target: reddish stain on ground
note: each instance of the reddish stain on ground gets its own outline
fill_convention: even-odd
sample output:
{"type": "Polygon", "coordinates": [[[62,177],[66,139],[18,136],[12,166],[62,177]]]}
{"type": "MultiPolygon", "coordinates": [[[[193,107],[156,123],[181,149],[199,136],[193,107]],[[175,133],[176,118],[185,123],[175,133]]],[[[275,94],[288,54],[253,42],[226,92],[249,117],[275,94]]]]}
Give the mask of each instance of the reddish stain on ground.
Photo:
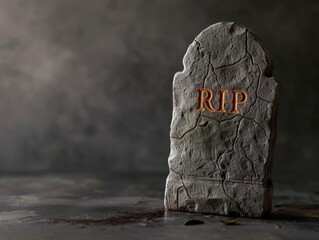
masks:
{"type": "Polygon", "coordinates": [[[103,219],[85,218],[81,218],[77,219],[78,218],[70,219],[54,219],[49,222],[52,223],[61,223],[78,224],[83,226],[85,225],[96,226],[100,226],[113,225],[111,226],[122,225],[131,224],[143,222],[155,222],[164,217],[164,211],[165,210],[161,209],[160,210],[148,211],[139,211],[125,212],[121,212],[117,213],[119,215],[117,216],[111,217],[103,219]]]}

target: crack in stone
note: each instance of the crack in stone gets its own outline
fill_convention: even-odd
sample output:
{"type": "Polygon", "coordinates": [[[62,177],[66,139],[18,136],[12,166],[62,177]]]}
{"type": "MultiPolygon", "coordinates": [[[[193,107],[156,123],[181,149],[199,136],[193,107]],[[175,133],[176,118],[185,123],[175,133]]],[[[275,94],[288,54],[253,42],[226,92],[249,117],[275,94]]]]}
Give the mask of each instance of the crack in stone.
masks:
{"type": "Polygon", "coordinates": [[[255,186],[252,175],[251,178],[250,182],[254,189],[257,194],[258,192],[255,186]]]}
{"type": "Polygon", "coordinates": [[[177,188],[176,192],[176,196],[177,202],[176,200],[177,209],[179,209],[179,191],[182,187],[183,189],[183,186],[181,186],[177,188]]]}
{"type": "Polygon", "coordinates": [[[209,197],[211,193],[211,189],[209,187],[207,191],[208,192],[206,198],[208,198],[209,197]]]}
{"type": "Polygon", "coordinates": [[[241,58],[235,62],[227,65],[225,65],[218,67],[215,68],[216,70],[225,68],[233,66],[239,63],[246,58],[248,51],[248,30],[246,30],[245,33],[246,37],[246,41],[244,42],[246,42],[245,46],[246,48],[245,55],[241,58]]]}
{"type": "Polygon", "coordinates": [[[258,81],[257,79],[258,83],[257,84],[256,95],[254,103],[250,106],[246,114],[245,115],[245,116],[249,114],[252,108],[257,102],[257,100],[259,96],[258,97],[258,93],[260,86],[260,79],[262,75],[260,68],[258,65],[259,64],[255,64],[253,58],[253,57],[247,50],[247,52],[249,55],[254,66],[256,66],[258,68],[259,72],[258,81]]]}
{"type": "Polygon", "coordinates": [[[270,138],[267,133],[266,129],[259,123],[254,119],[253,118],[249,118],[245,116],[242,117],[248,120],[252,121],[256,124],[262,129],[263,129],[264,133],[267,138],[267,139],[271,139],[270,138]]]}
{"type": "Polygon", "coordinates": [[[205,163],[201,165],[196,169],[196,173],[197,172],[201,169],[207,164],[205,163]]]}
{"type": "Polygon", "coordinates": [[[207,118],[211,120],[216,121],[220,124],[228,121],[232,120],[237,117],[239,117],[242,115],[236,115],[231,118],[224,119],[222,120],[218,120],[211,117],[209,116],[204,115],[200,116],[203,118],[207,118]]]}
{"type": "Polygon", "coordinates": [[[179,173],[173,169],[171,167],[170,170],[172,170],[172,171],[180,176],[182,184],[185,189],[186,193],[190,200],[191,199],[192,199],[189,194],[188,190],[185,185],[184,182],[183,178],[181,173],[179,173]]]}
{"type": "Polygon", "coordinates": [[[224,154],[227,154],[233,152],[235,147],[234,148],[235,144],[235,141],[236,143],[239,134],[239,130],[241,122],[242,121],[244,117],[242,116],[240,120],[239,121],[236,132],[236,137],[235,135],[234,140],[232,144],[232,149],[226,152],[225,150],[224,154]]]}
{"type": "Polygon", "coordinates": [[[241,117],[248,120],[252,121],[262,129],[263,129],[265,136],[269,139],[271,138],[269,137],[265,128],[253,118],[246,117],[245,115],[237,115],[231,118],[222,120],[218,120],[208,116],[204,115],[200,116],[203,118],[207,118],[214,121],[218,122],[220,124],[225,122],[230,121],[237,117],[241,117]]]}
{"type": "Polygon", "coordinates": [[[254,162],[249,158],[246,150],[243,146],[243,144],[241,144],[241,148],[242,148],[245,154],[245,157],[249,160],[252,165],[254,174],[257,179],[258,177],[257,173],[254,162]]]}
{"type": "MultiPolygon", "coordinates": [[[[193,127],[185,132],[179,137],[171,136],[171,138],[177,139],[181,139],[188,133],[194,130],[198,125],[199,120],[201,116],[202,112],[200,112],[195,123],[194,127],[193,127]]],[[[202,88],[206,87],[205,86],[206,80],[209,74],[210,58],[211,57],[209,53],[208,55],[209,63],[208,62],[207,71],[203,81],[202,88]]],[[[201,43],[199,43],[196,41],[199,45],[201,43]]]]}
{"type": "Polygon", "coordinates": [[[201,112],[199,115],[200,116],[198,116],[196,121],[194,127],[184,132],[181,136],[181,137],[170,136],[172,137],[170,138],[177,139],[181,139],[187,134],[195,129],[198,125],[199,120],[201,116],[201,112]]]}
{"type": "Polygon", "coordinates": [[[234,148],[236,141],[237,141],[240,129],[240,127],[241,123],[244,118],[243,116],[239,121],[237,129],[235,138],[232,145],[232,150],[230,152],[234,151],[234,150],[235,146],[234,148]]]}
{"type": "MultiPolygon", "coordinates": [[[[215,179],[211,178],[203,177],[196,175],[184,175],[183,179],[187,179],[188,180],[190,179],[195,181],[198,180],[204,181],[213,182],[221,183],[223,179],[215,179]]],[[[228,178],[226,184],[231,184],[233,183],[238,184],[243,182],[243,180],[229,179],[228,178]]],[[[267,183],[266,183],[262,181],[254,181],[254,184],[259,186],[264,187],[268,186],[267,183]]],[[[251,184],[249,180],[248,184],[251,184]]]]}
{"type": "Polygon", "coordinates": [[[258,98],[268,103],[272,103],[272,102],[266,99],[259,96],[258,97],[258,98]]]}
{"type": "Polygon", "coordinates": [[[246,58],[247,54],[247,52],[244,56],[237,61],[231,64],[218,67],[215,68],[215,70],[218,70],[234,66],[238,64],[246,58]]]}
{"type": "Polygon", "coordinates": [[[220,161],[223,155],[226,151],[225,149],[219,156],[216,161],[217,166],[221,174],[225,173],[224,172],[224,171],[221,170],[220,161]]]}
{"type": "Polygon", "coordinates": [[[220,88],[222,88],[222,86],[219,80],[218,81],[218,76],[216,72],[215,73],[215,68],[212,62],[211,63],[211,59],[210,58],[210,63],[212,66],[212,71],[216,78],[216,82],[217,82],[220,88]]]}
{"type": "Polygon", "coordinates": [[[225,175],[223,180],[222,183],[222,187],[224,192],[226,196],[236,203],[238,210],[244,215],[245,215],[238,201],[229,195],[226,190],[225,185],[226,179],[226,175],[225,175]]]}
{"type": "Polygon", "coordinates": [[[194,41],[198,46],[197,45],[197,50],[200,54],[201,51],[199,50],[202,49],[201,44],[202,43],[198,42],[195,38],[194,41]]]}

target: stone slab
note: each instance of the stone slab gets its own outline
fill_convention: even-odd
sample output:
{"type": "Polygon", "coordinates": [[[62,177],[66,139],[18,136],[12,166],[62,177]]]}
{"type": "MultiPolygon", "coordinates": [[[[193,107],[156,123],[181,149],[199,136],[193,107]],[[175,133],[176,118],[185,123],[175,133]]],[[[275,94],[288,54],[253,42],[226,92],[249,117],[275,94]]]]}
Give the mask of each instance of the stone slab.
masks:
{"type": "Polygon", "coordinates": [[[272,192],[271,168],[275,142],[276,119],[279,100],[279,84],[272,76],[272,65],[269,55],[255,34],[244,26],[234,23],[217,23],[203,30],[195,39],[189,47],[183,59],[184,70],[175,74],[173,84],[173,110],[170,135],[171,142],[170,153],[168,161],[170,172],[167,179],[164,204],[167,209],[173,210],[253,217],[267,216],[271,212],[272,192]]]}

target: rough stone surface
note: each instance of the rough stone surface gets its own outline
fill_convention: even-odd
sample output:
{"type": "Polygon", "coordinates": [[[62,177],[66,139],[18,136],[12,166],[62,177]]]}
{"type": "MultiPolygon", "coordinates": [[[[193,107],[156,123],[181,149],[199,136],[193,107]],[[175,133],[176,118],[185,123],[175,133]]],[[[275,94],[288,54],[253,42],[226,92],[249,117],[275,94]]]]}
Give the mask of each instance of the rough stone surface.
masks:
{"type": "Polygon", "coordinates": [[[167,209],[184,211],[253,217],[260,217],[268,215],[271,210],[273,188],[271,178],[271,169],[275,138],[275,129],[279,92],[279,85],[272,76],[272,66],[269,56],[254,33],[248,29],[236,23],[217,23],[202,31],[188,48],[183,60],[184,70],[175,74],[173,84],[173,111],[170,136],[171,142],[171,148],[168,161],[170,172],[166,182],[166,187],[164,204],[167,209]],[[228,90],[225,101],[225,112],[211,112],[206,109],[202,111],[196,110],[198,93],[198,88],[207,88],[213,91],[212,105],[217,108],[219,96],[216,91],[220,89],[228,90]],[[239,114],[229,113],[232,106],[230,91],[235,89],[247,92],[247,102],[238,106],[239,114]]]}

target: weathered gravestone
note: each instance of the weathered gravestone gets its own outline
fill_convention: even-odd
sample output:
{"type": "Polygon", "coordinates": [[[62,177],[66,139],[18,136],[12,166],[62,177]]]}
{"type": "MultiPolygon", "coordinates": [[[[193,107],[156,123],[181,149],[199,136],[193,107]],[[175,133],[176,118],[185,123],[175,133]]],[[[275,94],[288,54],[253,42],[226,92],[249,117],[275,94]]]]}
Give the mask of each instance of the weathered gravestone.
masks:
{"type": "Polygon", "coordinates": [[[279,85],[272,76],[272,66],[268,55],[255,34],[248,29],[235,23],[218,23],[209,27],[200,33],[189,47],[183,59],[184,70],[174,75],[173,88],[173,112],[170,135],[171,147],[168,164],[170,172],[166,182],[165,201],[165,207],[170,210],[174,210],[254,217],[260,217],[269,214],[271,210],[273,188],[271,178],[271,168],[274,149],[276,117],[279,93],[279,85]]]}

